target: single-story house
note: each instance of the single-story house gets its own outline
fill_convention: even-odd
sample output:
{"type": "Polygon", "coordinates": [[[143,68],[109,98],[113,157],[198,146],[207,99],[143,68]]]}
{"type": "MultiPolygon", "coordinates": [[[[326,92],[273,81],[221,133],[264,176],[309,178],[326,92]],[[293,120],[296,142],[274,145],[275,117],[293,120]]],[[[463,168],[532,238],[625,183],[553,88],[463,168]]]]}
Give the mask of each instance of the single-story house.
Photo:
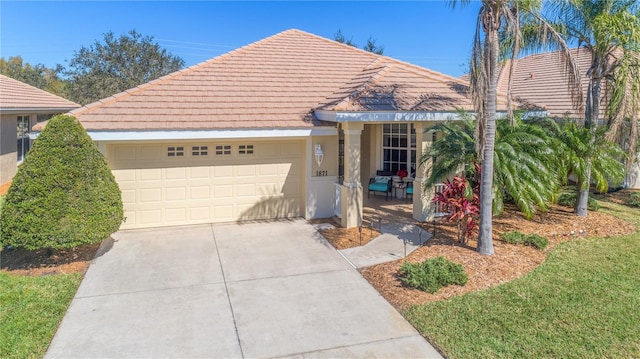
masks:
{"type": "Polygon", "coordinates": [[[10,182],[17,170],[18,163],[22,161],[31,144],[29,134],[31,127],[37,123],[38,116],[47,118],[54,114],[63,113],[80,107],[80,105],[6,76],[0,74],[0,186],[10,182]]]}
{"type": "MultiPolygon", "coordinates": [[[[543,107],[549,116],[557,118],[584,118],[584,111],[577,111],[573,105],[570,92],[567,83],[566,73],[557,50],[528,56],[512,61],[508,61],[502,68],[500,76],[498,90],[506,93],[507,89],[510,66],[515,62],[512,81],[512,95],[524,102],[531,102],[543,107]]],[[[591,65],[591,52],[585,47],[570,49],[581,75],[584,96],[586,100],[589,80],[587,72],[591,65]]],[[[628,188],[640,189],[640,156],[628,171],[624,186],[628,188]]],[[[605,104],[601,103],[600,115],[605,116],[605,104]]],[[[466,80],[467,76],[461,79],[466,80]]]]}
{"type": "MultiPolygon", "coordinates": [[[[133,228],[293,217],[316,218],[339,216],[344,227],[358,226],[362,219],[363,200],[369,180],[380,171],[395,173],[404,169],[411,176],[414,188],[423,188],[423,172],[416,163],[434,137],[431,127],[438,122],[457,117],[456,109],[473,110],[467,83],[453,77],[293,29],[285,31],[228,53],[72,111],[104,154],[122,191],[126,220],[121,228],[133,228]]],[[[433,214],[432,194],[413,195],[413,217],[424,221],[433,214]]],[[[506,96],[500,95],[498,111],[506,112],[506,96]]]]}

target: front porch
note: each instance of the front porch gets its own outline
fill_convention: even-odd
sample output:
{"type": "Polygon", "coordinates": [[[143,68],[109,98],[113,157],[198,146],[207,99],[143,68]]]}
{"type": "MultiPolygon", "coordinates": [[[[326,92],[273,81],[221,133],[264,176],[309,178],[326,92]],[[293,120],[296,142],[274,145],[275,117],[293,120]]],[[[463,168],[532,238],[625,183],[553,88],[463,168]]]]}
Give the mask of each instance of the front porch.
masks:
{"type": "Polygon", "coordinates": [[[400,223],[415,224],[420,222],[413,219],[413,204],[411,200],[392,198],[386,200],[384,195],[376,194],[372,193],[369,199],[365,193],[363,203],[363,218],[362,223],[364,228],[365,227],[373,225],[375,229],[379,227],[379,221],[382,220],[383,224],[388,223],[400,223]]]}

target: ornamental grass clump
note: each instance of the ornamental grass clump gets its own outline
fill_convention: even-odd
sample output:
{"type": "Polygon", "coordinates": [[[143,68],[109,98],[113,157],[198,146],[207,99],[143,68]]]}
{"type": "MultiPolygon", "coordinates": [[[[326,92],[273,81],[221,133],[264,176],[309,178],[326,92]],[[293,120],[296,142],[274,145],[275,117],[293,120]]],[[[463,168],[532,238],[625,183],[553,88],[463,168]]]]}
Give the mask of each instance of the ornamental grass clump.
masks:
{"type": "Polygon", "coordinates": [[[433,294],[442,288],[454,284],[463,286],[468,282],[468,277],[465,272],[462,265],[452,262],[441,256],[426,260],[420,263],[413,263],[405,262],[400,269],[402,282],[407,286],[419,289],[433,294]]]}
{"type": "Polygon", "coordinates": [[[99,242],[118,230],[123,220],[123,208],[120,189],[104,157],[78,121],[72,116],[60,115],[51,119],[34,144],[18,171],[6,196],[0,217],[0,245],[25,248],[29,250],[71,248],[81,245],[99,242]]]}

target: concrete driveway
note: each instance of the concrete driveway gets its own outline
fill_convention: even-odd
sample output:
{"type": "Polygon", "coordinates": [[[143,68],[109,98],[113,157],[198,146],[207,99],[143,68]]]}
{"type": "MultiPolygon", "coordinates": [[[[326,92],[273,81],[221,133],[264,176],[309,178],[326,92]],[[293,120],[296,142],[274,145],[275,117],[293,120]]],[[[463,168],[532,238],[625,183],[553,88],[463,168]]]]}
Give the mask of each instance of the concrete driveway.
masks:
{"type": "Polygon", "coordinates": [[[112,250],[96,259],[89,269],[46,354],[46,358],[107,358],[118,357],[153,358],[168,357],[191,358],[263,358],[286,357],[313,358],[345,357],[392,358],[441,357],[438,353],[309,224],[301,220],[261,223],[192,226],[117,232],[112,250]]]}

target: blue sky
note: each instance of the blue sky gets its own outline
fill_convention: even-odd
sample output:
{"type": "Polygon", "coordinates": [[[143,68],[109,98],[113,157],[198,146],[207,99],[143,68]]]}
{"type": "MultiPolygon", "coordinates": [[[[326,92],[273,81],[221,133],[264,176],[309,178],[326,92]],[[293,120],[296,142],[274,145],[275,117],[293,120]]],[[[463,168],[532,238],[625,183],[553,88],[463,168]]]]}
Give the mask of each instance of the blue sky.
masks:
{"type": "Polygon", "coordinates": [[[466,70],[479,2],[472,2],[464,8],[451,9],[446,1],[379,1],[375,2],[359,1],[353,2],[331,1],[267,1],[257,2],[239,1],[233,2],[211,1],[182,2],[164,1],[66,1],[2,1],[0,5],[0,57],[6,58],[20,54],[26,62],[53,67],[57,64],[66,65],[80,47],[89,46],[107,32],[112,31],[118,35],[134,29],[144,35],[149,35],[173,54],[182,57],[188,66],[195,64],[288,29],[295,28],[332,39],[339,29],[361,47],[371,35],[383,46],[385,55],[455,76],[461,76],[466,70]]]}

